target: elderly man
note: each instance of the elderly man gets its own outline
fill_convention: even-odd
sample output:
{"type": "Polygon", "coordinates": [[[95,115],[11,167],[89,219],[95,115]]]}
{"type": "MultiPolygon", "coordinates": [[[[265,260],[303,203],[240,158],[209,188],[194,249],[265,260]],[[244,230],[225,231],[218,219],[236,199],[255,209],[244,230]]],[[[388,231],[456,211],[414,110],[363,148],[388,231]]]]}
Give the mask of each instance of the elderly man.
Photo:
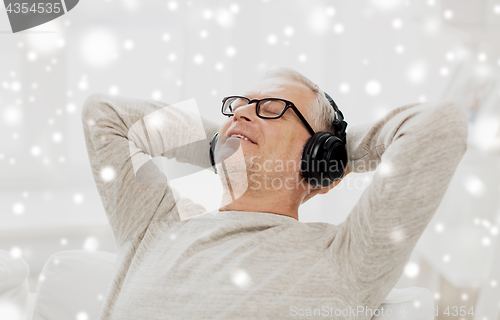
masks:
{"type": "MultiPolygon", "coordinates": [[[[370,319],[369,313],[335,315],[335,310],[377,309],[400,277],[415,245],[440,203],[456,168],[466,150],[467,118],[461,108],[450,102],[414,104],[396,108],[376,122],[351,127],[347,130],[346,145],[348,167],[339,169],[344,177],[350,172],[365,172],[379,168],[370,184],[344,222],[338,225],[323,223],[302,223],[298,221],[298,207],[316,194],[325,193],[339,183],[339,179],[325,183],[304,178],[301,166],[304,150],[313,135],[323,131],[331,131],[335,113],[319,88],[299,73],[290,69],[279,69],[269,73],[251,90],[224,100],[223,112],[228,118],[220,127],[186,110],[158,102],[93,94],[86,100],[82,114],[85,137],[94,178],[117,243],[118,251],[115,273],[99,319],[281,319],[305,316],[370,319]],[[209,143],[217,131],[220,135],[213,149],[215,164],[223,185],[224,194],[220,209],[206,214],[205,208],[177,195],[152,161],[151,157],[164,156],[210,169],[209,143]],[[284,101],[282,110],[265,108],[266,97],[284,101]],[[293,164],[284,167],[278,163],[293,164]]],[[[338,207],[333,202],[327,212],[334,215],[338,207]]]]}

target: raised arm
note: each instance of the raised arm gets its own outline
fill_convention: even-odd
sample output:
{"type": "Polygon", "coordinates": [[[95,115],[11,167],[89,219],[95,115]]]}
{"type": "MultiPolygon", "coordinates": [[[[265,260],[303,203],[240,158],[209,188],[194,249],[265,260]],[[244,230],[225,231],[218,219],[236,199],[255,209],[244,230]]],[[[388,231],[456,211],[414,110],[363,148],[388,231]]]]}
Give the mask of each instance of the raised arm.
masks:
{"type": "Polygon", "coordinates": [[[380,305],[401,276],[415,245],[437,209],[456,169],[467,148],[467,118],[464,111],[457,105],[447,101],[441,102],[410,105],[395,109],[380,120],[373,123],[353,127],[347,133],[348,165],[352,172],[363,172],[378,169],[372,181],[345,221],[339,227],[339,231],[331,245],[332,260],[336,268],[345,278],[351,289],[361,301],[372,308],[376,308],[380,305]]]}
{"type": "MultiPolygon", "coordinates": [[[[82,121],[90,163],[95,182],[117,242],[119,246],[128,240],[142,237],[153,218],[158,219],[164,218],[173,221],[180,221],[178,210],[173,210],[176,204],[173,191],[168,185],[165,176],[151,160],[156,156],[165,156],[181,162],[187,162],[205,168],[210,168],[209,151],[209,138],[218,130],[218,125],[182,108],[191,106],[195,101],[189,101],[173,106],[161,102],[97,94],[93,94],[85,100],[82,112],[82,121]]],[[[203,210],[200,206],[192,210],[203,210]]]]}

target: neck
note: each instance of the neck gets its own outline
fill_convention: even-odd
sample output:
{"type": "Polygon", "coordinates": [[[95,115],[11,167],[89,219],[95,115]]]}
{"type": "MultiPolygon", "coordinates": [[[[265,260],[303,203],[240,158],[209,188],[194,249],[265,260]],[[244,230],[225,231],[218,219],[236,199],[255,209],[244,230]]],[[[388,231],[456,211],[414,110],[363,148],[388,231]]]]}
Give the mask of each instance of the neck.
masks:
{"type": "MultiPolygon", "coordinates": [[[[237,211],[260,212],[272,213],[291,217],[298,220],[298,209],[307,195],[308,192],[306,183],[297,181],[298,178],[295,172],[287,175],[282,173],[277,175],[274,172],[238,170],[239,166],[229,166],[221,165],[219,171],[223,189],[223,196],[219,211],[237,211]],[[273,181],[281,181],[280,185],[273,185],[273,181]],[[295,188],[290,187],[295,181],[295,188]]],[[[248,167],[252,167],[249,163],[248,167]]]]}
{"type": "Polygon", "coordinates": [[[297,191],[293,192],[286,190],[274,190],[265,194],[257,192],[251,192],[249,190],[239,197],[235,198],[234,191],[231,196],[231,190],[224,190],[222,202],[219,211],[238,211],[263,212],[272,213],[291,217],[298,220],[298,209],[305,195],[299,195],[297,191]]]}

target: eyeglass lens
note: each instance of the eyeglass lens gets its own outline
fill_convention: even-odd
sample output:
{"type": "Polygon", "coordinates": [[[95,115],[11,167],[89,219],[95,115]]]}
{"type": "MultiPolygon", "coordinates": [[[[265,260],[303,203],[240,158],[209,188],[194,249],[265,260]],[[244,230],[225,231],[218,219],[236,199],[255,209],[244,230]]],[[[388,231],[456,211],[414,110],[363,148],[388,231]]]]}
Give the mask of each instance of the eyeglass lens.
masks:
{"type": "MultiPolygon", "coordinates": [[[[258,109],[259,116],[273,118],[279,116],[283,111],[286,107],[286,102],[278,100],[267,100],[265,99],[260,102],[258,109]]],[[[236,109],[240,107],[248,104],[250,100],[248,99],[236,97],[233,97],[226,100],[224,106],[224,114],[233,114],[236,109]]]]}

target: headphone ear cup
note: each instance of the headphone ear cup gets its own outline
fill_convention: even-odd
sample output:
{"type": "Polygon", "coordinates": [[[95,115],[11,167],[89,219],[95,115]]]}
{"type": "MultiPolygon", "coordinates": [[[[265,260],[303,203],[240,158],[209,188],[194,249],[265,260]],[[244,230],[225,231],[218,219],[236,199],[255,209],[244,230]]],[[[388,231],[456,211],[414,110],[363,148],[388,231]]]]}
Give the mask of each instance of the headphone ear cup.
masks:
{"type": "Polygon", "coordinates": [[[328,157],[330,165],[329,176],[332,182],[334,182],[342,178],[345,172],[347,164],[347,155],[345,143],[338,137],[334,136],[334,138],[330,145],[327,147],[329,151],[328,153],[328,157]]]}
{"type": "Polygon", "coordinates": [[[307,182],[313,186],[319,186],[318,182],[322,180],[322,176],[321,178],[320,175],[317,158],[318,152],[323,140],[325,139],[325,132],[317,132],[309,139],[304,148],[302,156],[301,166],[301,170],[304,177],[307,182]]]}
{"type": "Polygon", "coordinates": [[[210,158],[211,164],[214,170],[214,173],[218,175],[215,161],[215,150],[218,139],[219,132],[217,132],[213,137],[210,143],[210,158]]]}
{"type": "Polygon", "coordinates": [[[345,145],[341,139],[330,133],[326,132],[319,132],[309,139],[304,148],[302,156],[301,167],[302,174],[308,183],[315,187],[325,187],[330,185],[335,181],[339,179],[343,176],[347,162],[347,154],[345,150],[345,145]]]}

